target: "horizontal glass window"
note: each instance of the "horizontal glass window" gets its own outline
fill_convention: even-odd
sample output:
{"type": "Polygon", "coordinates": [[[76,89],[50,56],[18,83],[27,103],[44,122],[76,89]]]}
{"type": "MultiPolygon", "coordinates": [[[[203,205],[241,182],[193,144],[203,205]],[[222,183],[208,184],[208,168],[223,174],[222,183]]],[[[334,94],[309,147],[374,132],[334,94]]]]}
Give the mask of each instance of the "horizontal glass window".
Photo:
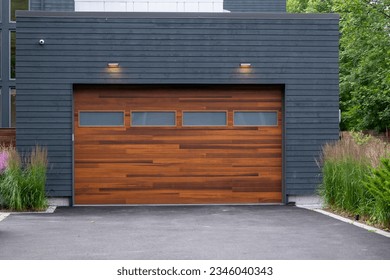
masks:
{"type": "Polygon", "coordinates": [[[237,111],[235,112],[234,113],[234,125],[237,126],[277,126],[277,112],[252,111],[237,111]]]}
{"type": "Polygon", "coordinates": [[[175,126],[176,124],[176,113],[174,112],[164,112],[158,111],[160,112],[146,111],[139,111],[135,112],[131,112],[131,125],[134,126],[175,126]]]}
{"type": "Polygon", "coordinates": [[[83,112],[79,112],[79,125],[82,126],[103,126],[101,127],[108,126],[124,126],[124,112],[115,112],[109,111],[101,112],[81,111],[83,112]]]}
{"type": "Polygon", "coordinates": [[[183,126],[226,126],[227,124],[227,113],[225,112],[208,112],[199,111],[195,112],[183,112],[183,126]]]}
{"type": "Polygon", "coordinates": [[[15,76],[16,58],[16,33],[15,31],[11,31],[10,34],[10,72],[10,77],[11,79],[15,79],[16,74],[15,76]]]}

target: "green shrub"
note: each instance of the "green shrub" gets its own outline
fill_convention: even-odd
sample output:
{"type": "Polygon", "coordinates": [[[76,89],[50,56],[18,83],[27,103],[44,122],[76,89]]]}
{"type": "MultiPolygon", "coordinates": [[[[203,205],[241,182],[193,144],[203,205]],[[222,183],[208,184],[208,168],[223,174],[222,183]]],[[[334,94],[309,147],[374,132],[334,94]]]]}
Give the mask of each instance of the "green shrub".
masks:
{"type": "Polygon", "coordinates": [[[371,216],[371,220],[375,223],[383,224],[381,225],[388,227],[390,226],[390,158],[383,158],[381,161],[382,164],[378,167],[372,170],[372,173],[366,176],[363,183],[366,189],[373,198],[372,205],[373,206],[370,212],[371,216]]]}
{"type": "Polygon", "coordinates": [[[45,193],[47,162],[47,150],[36,145],[32,150],[30,154],[24,158],[24,164],[22,164],[22,160],[15,148],[9,148],[6,150],[8,155],[7,166],[0,179],[0,199],[3,206],[12,210],[20,211],[29,209],[36,210],[41,210],[47,207],[47,199],[45,193]]]}
{"type": "Polygon", "coordinates": [[[351,135],[356,144],[361,145],[367,144],[372,138],[372,136],[370,135],[366,135],[359,131],[357,132],[352,130],[351,135]]]}

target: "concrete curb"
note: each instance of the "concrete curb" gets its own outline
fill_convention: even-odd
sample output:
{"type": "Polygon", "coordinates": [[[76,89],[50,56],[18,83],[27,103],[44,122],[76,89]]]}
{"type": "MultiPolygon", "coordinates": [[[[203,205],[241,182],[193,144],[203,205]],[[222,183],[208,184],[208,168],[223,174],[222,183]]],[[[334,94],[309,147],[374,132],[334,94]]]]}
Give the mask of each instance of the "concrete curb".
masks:
{"type": "Polygon", "coordinates": [[[317,208],[313,208],[302,206],[296,206],[298,207],[314,211],[333,218],[353,225],[364,229],[368,231],[376,233],[386,237],[390,238],[390,233],[380,229],[364,224],[338,215],[333,213],[331,213],[322,209],[317,208]]]}
{"type": "MultiPolygon", "coordinates": [[[[9,216],[7,215],[12,214],[16,215],[23,214],[49,214],[54,213],[57,207],[58,206],[50,205],[52,206],[48,206],[48,208],[44,211],[25,212],[0,212],[0,218],[1,216],[1,215],[5,215],[9,216]]],[[[1,218],[0,220],[1,222],[1,218]]]]}
{"type": "Polygon", "coordinates": [[[0,222],[6,218],[8,215],[9,217],[9,213],[0,213],[0,222]]]}

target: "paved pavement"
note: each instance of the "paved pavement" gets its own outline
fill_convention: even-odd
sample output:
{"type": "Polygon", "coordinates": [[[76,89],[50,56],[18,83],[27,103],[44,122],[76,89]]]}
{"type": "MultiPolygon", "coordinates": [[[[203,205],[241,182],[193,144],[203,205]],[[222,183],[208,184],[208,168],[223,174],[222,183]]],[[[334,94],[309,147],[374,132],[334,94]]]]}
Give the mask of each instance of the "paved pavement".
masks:
{"type": "Polygon", "coordinates": [[[385,259],[390,260],[390,238],[385,237],[337,220],[310,210],[287,206],[181,206],[145,207],[89,207],[57,208],[54,214],[26,214],[10,215],[0,223],[0,259],[216,259],[385,259]]]}

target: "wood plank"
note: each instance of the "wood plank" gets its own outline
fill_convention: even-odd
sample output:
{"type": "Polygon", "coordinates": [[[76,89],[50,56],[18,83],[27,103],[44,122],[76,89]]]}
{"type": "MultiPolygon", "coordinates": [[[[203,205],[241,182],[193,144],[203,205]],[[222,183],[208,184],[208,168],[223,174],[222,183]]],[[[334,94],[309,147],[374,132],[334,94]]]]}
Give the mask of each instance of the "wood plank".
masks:
{"type": "Polygon", "coordinates": [[[14,128],[0,128],[0,146],[13,146],[14,148],[16,141],[16,129],[14,128]]]}
{"type": "Polygon", "coordinates": [[[199,87],[169,86],[77,86],[74,91],[75,165],[75,204],[134,204],[241,203],[282,202],[282,88],[267,86],[263,87],[253,86],[246,87],[234,86],[205,86],[199,87]],[[130,110],[138,110],[177,111],[177,127],[130,127],[130,110]],[[125,111],[125,127],[78,127],[78,113],[83,110],[105,111],[103,110],[125,111]],[[216,110],[227,111],[228,123],[227,127],[182,127],[181,122],[183,110],[216,110]],[[278,125],[274,127],[233,127],[233,110],[274,110],[278,112],[278,125]]]}

